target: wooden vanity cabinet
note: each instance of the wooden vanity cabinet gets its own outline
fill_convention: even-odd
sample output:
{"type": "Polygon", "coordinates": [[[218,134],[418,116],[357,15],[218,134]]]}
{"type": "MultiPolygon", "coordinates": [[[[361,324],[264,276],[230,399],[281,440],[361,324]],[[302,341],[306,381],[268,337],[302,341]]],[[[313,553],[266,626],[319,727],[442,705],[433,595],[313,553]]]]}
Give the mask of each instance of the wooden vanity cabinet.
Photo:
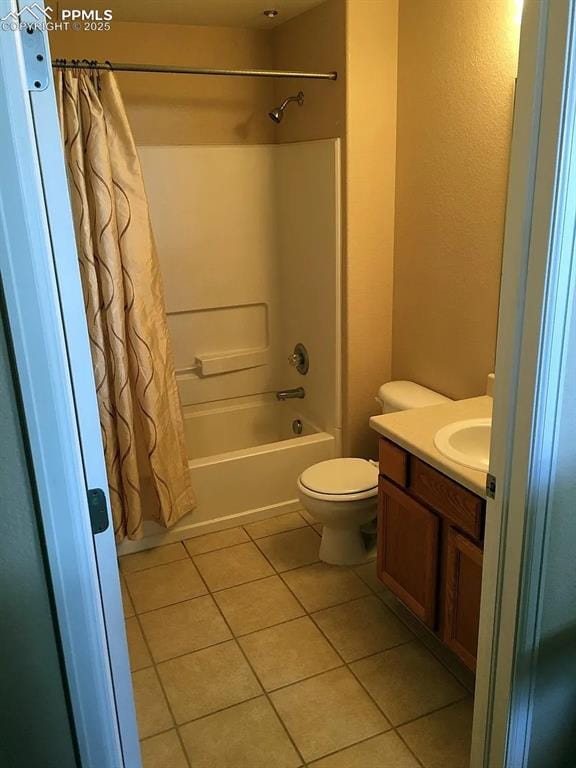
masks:
{"type": "Polygon", "coordinates": [[[437,591],[440,520],[437,515],[381,477],[379,486],[378,557],[379,575],[384,584],[409,607],[416,616],[432,629],[436,627],[437,611],[437,591]]]}
{"type": "Polygon", "coordinates": [[[485,512],[484,500],[388,440],[381,439],[378,523],[378,549],[377,570],[379,579],[471,669],[475,670],[476,660],[482,569],[482,541],[485,512]]]}
{"type": "Polygon", "coordinates": [[[444,611],[442,631],[442,640],[470,669],[475,670],[476,666],[482,573],[482,561],[483,553],[480,548],[456,530],[450,526],[447,531],[444,591],[444,611]]]}

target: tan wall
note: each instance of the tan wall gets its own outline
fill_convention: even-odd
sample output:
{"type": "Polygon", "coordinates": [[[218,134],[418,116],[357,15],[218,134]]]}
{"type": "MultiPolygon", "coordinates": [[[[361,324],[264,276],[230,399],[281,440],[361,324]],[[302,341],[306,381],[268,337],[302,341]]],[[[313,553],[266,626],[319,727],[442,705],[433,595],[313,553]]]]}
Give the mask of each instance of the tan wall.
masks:
{"type": "Polygon", "coordinates": [[[505,203],[518,40],[515,2],[505,0],[401,0],[399,20],[398,105],[393,333],[393,378],[408,378],[458,399],[484,392],[486,374],[493,370],[495,349],[505,203]]]}
{"type": "MultiPolygon", "coordinates": [[[[274,102],[274,83],[268,79],[118,73],[118,79],[137,144],[176,144],[265,143],[275,141],[274,127],[267,114],[274,102]]],[[[234,28],[114,22],[109,32],[54,32],[49,35],[53,57],[107,60],[122,62],[206,66],[220,68],[272,68],[271,33],[264,31],[234,28]]]]}
{"type": "Polygon", "coordinates": [[[392,288],[394,233],[397,49],[398,4],[396,0],[373,0],[369,2],[347,1],[347,232],[345,359],[345,420],[346,450],[353,455],[375,456],[376,440],[368,425],[369,416],[379,412],[375,400],[379,386],[390,378],[392,335],[392,288]]]}
{"type": "Polygon", "coordinates": [[[301,89],[305,95],[305,106],[290,105],[282,123],[275,127],[275,134],[278,142],[289,142],[338,137],[343,137],[345,132],[346,110],[345,0],[329,0],[322,4],[274,29],[272,36],[274,67],[278,69],[294,69],[304,71],[338,71],[338,80],[334,82],[314,81],[275,81],[275,99],[277,103],[301,89]]]}

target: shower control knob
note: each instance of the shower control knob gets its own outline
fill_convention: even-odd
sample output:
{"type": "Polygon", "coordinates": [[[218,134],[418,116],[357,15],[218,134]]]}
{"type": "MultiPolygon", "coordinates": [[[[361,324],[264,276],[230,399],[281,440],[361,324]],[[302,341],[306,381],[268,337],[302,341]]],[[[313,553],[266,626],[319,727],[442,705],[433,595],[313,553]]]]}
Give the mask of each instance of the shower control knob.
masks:
{"type": "Polygon", "coordinates": [[[296,367],[302,362],[302,356],[298,354],[294,353],[289,356],[288,360],[291,366],[296,367]]]}
{"type": "Polygon", "coordinates": [[[295,367],[300,374],[305,375],[309,369],[309,358],[307,350],[302,343],[297,343],[292,354],[288,357],[288,361],[291,366],[295,367]]]}

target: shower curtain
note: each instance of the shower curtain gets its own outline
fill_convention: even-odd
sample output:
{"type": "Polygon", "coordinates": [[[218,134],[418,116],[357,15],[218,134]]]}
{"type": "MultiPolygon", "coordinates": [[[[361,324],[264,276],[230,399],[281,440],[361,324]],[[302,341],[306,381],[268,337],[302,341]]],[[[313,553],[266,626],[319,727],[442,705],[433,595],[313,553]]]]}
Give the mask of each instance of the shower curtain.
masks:
{"type": "Polygon", "coordinates": [[[98,400],[116,541],[142,538],[144,518],[152,518],[167,528],[196,506],[189,480],[181,410],[166,320],[162,283],[155,249],[140,164],[118,86],[112,72],[97,73],[89,70],[66,70],[57,73],[57,94],[79,255],[79,259],[98,400]]]}

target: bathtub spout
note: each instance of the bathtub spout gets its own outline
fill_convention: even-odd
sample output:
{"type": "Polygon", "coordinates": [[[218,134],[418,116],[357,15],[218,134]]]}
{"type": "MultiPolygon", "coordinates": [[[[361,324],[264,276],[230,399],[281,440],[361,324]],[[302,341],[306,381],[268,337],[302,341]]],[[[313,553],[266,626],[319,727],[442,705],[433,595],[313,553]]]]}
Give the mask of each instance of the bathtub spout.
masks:
{"type": "Polygon", "coordinates": [[[303,387],[298,387],[293,389],[283,390],[277,392],[276,395],[277,400],[282,401],[290,399],[303,399],[305,396],[305,391],[303,387]]]}

